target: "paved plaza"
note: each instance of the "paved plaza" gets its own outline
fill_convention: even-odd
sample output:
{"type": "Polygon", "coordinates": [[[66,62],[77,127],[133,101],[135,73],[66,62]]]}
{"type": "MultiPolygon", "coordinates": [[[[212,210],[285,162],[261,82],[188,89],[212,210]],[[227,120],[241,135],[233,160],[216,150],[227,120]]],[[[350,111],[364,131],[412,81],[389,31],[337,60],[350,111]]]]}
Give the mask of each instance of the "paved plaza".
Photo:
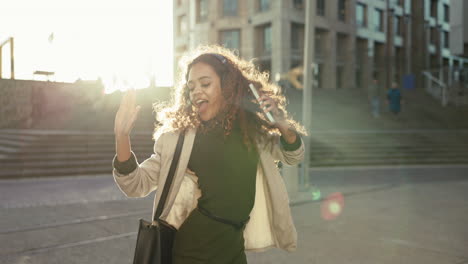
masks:
{"type": "MultiPolygon", "coordinates": [[[[298,250],[292,254],[275,249],[260,253],[248,253],[249,263],[280,263],[361,264],[388,263],[437,264],[450,263],[457,264],[468,263],[468,166],[422,167],[410,167],[313,169],[310,174],[311,180],[320,192],[320,200],[293,204],[292,211],[299,238],[298,250]],[[343,196],[342,206],[334,209],[334,219],[325,220],[325,202],[330,194],[343,196]]],[[[16,264],[37,263],[131,263],[139,217],[149,219],[151,213],[152,195],[142,199],[129,199],[122,195],[110,175],[105,175],[12,180],[0,180],[0,263],[16,264]]],[[[309,195],[319,198],[318,191],[309,195]]]]}

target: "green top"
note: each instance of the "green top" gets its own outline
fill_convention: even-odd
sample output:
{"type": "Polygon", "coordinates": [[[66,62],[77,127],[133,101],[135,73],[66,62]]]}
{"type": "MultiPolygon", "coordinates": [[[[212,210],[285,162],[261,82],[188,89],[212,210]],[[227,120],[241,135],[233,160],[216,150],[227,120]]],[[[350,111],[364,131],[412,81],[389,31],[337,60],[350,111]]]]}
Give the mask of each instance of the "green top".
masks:
{"type": "Polygon", "coordinates": [[[198,131],[194,143],[188,166],[198,177],[198,181],[202,194],[198,201],[198,205],[215,215],[229,220],[238,222],[247,219],[253,207],[255,199],[255,190],[258,156],[254,148],[248,150],[244,143],[241,131],[239,126],[236,122],[229,136],[224,136],[224,131],[220,128],[214,128],[207,132],[198,131]]]}

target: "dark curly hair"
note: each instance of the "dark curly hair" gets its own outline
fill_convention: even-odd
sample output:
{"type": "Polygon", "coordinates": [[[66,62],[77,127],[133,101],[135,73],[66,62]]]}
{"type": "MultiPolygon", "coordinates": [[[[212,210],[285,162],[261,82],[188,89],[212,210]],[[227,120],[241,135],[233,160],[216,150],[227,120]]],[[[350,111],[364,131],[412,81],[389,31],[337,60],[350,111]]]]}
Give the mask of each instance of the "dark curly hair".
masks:
{"type": "Polygon", "coordinates": [[[274,99],[290,125],[300,134],[305,135],[305,130],[301,125],[289,117],[285,107],[285,97],[281,94],[278,86],[269,82],[269,74],[265,72],[260,72],[251,61],[247,61],[240,58],[231,51],[217,45],[203,45],[184,55],[179,62],[179,74],[175,89],[172,105],[162,104],[154,104],[153,107],[157,114],[157,119],[159,123],[156,127],[158,133],[184,130],[188,128],[203,128],[203,124],[190,100],[189,91],[186,83],[191,67],[200,62],[210,65],[220,78],[222,91],[226,104],[220,113],[215,117],[217,125],[222,125],[225,135],[229,135],[235,121],[238,120],[244,144],[250,149],[258,139],[268,143],[273,141],[272,134],[279,134],[279,130],[267,121],[264,114],[248,86],[251,82],[261,94],[266,95],[274,99]]]}

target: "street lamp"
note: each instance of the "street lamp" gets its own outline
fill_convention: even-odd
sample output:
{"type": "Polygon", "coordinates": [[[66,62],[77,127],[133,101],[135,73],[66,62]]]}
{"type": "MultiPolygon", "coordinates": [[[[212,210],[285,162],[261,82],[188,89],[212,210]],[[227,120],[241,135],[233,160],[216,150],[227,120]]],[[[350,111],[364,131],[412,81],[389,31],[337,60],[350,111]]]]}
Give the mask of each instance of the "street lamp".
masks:
{"type": "Polygon", "coordinates": [[[387,59],[386,80],[386,88],[390,90],[391,84],[391,75],[393,64],[391,48],[393,47],[393,40],[392,36],[393,32],[393,25],[392,27],[393,21],[393,17],[394,9],[390,7],[390,0],[387,0],[387,32],[386,37],[387,43],[386,54],[387,59]]]}
{"type": "Polygon", "coordinates": [[[9,38],[0,44],[0,80],[2,77],[2,61],[3,63],[2,56],[2,47],[9,43],[10,45],[10,63],[11,79],[15,79],[14,68],[14,39],[15,38],[11,37],[9,38]]]}

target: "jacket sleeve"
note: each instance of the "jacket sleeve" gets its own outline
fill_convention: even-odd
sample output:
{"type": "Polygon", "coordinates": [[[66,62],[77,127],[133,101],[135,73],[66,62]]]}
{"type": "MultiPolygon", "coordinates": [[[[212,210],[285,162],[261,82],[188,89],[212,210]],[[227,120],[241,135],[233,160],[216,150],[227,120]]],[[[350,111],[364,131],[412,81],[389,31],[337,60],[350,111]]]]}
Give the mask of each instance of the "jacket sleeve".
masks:
{"type": "Polygon", "coordinates": [[[131,155],[132,155],[131,159],[135,159],[136,164],[135,169],[127,174],[121,174],[122,171],[117,169],[115,165],[117,156],[114,157],[113,177],[122,192],[128,197],[144,197],[146,196],[157,188],[160,171],[161,163],[162,141],[160,137],[155,140],[154,149],[154,154],[140,164],[136,161],[136,157],[132,151],[131,155]]]}
{"type": "Polygon", "coordinates": [[[302,161],[304,156],[304,150],[305,148],[302,139],[298,133],[297,138],[295,143],[291,144],[287,144],[283,139],[282,141],[280,136],[275,136],[275,142],[272,149],[272,155],[275,160],[278,160],[285,164],[290,165],[296,165],[302,161]]]}

